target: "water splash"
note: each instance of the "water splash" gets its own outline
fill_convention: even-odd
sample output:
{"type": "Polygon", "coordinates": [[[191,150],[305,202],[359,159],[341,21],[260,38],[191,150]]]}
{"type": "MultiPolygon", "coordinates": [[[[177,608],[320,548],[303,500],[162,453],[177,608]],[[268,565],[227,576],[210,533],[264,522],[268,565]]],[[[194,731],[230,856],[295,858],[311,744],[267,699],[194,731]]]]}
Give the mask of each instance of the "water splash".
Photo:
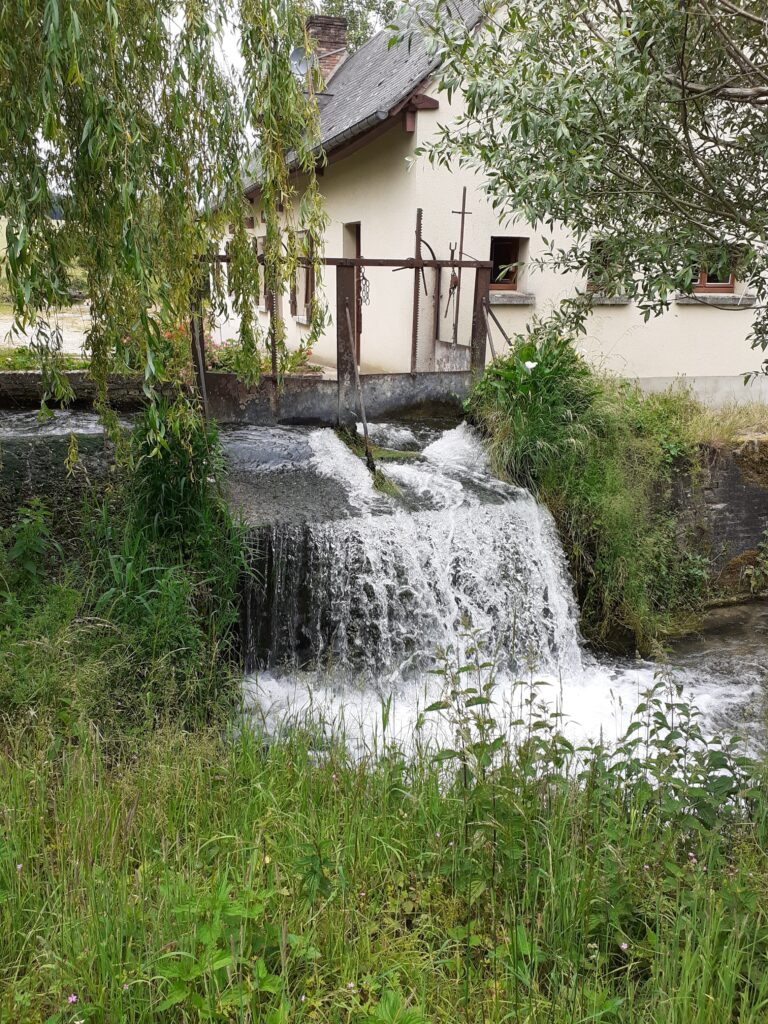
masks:
{"type": "Polygon", "coordinates": [[[246,668],[291,664],[303,668],[330,668],[375,679],[383,672],[406,676],[430,666],[438,649],[453,646],[468,623],[483,632],[491,648],[515,672],[534,655],[546,671],[580,672],[581,653],[575,606],[560,545],[549,513],[524,490],[504,486],[482,474],[483,454],[476,439],[463,427],[447,433],[425,450],[425,464],[389,466],[387,471],[408,495],[408,505],[423,506],[413,513],[375,490],[365,466],[329,431],[316,431],[310,438],[319,474],[332,473],[344,484],[348,502],[359,514],[337,522],[273,523],[253,536],[253,555],[258,581],[248,589],[246,604],[246,668]],[[485,486],[489,493],[482,496],[477,485],[485,486]]]}
{"type": "MultiPolygon", "coordinates": [[[[259,581],[248,590],[245,604],[246,700],[273,725],[291,715],[310,715],[344,723],[347,733],[366,745],[380,728],[383,702],[393,701],[388,713],[390,738],[411,739],[424,707],[439,696],[441,683],[430,672],[441,649],[461,647],[467,623],[479,630],[498,665],[502,701],[520,678],[544,678],[566,729],[575,739],[620,736],[643,692],[653,684],[662,667],[646,662],[598,660],[584,649],[578,629],[578,613],[564,557],[551,516],[527,492],[492,478],[483,447],[474,431],[464,424],[452,430],[409,429],[379,424],[377,442],[392,446],[397,438],[421,448],[420,460],[385,465],[386,472],[403,493],[400,501],[376,492],[364,466],[330,430],[305,433],[315,474],[338,484],[347,512],[334,522],[324,513],[285,523],[279,514],[251,537],[259,581]]],[[[683,659],[674,669],[714,729],[757,720],[765,691],[762,671],[739,672],[738,662],[718,671],[683,659]]]]}

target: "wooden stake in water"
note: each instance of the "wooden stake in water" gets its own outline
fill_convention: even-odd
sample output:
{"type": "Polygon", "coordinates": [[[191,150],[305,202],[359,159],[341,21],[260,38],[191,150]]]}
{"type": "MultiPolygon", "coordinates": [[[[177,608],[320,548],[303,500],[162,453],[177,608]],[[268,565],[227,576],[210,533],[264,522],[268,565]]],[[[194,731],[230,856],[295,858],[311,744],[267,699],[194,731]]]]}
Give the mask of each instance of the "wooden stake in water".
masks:
{"type": "Polygon", "coordinates": [[[357,392],[361,418],[363,426],[366,463],[369,469],[373,474],[377,471],[370,447],[367,422],[357,360],[354,348],[354,338],[348,299],[345,299],[345,307],[348,331],[352,353],[352,361],[355,384],[357,392]]]}

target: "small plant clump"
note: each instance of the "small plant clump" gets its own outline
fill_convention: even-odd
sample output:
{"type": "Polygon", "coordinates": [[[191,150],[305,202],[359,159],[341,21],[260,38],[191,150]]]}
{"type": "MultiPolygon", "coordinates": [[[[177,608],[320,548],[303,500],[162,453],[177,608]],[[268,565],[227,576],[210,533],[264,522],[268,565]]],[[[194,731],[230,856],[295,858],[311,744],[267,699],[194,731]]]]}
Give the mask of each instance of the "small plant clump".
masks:
{"type": "MultiPolygon", "coordinates": [[[[242,364],[243,357],[242,348],[238,342],[230,340],[221,343],[209,342],[206,346],[206,361],[208,370],[222,372],[230,372],[243,375],[244,368],[242,364]]],[[[283,347],[279,353],[279,370],[281,374],[307,374],[322,373],[322,368],[311,363],[312,352],[311,348],[301,346],[293,351],[283,347]]],[[[269,351],[261,352],[258,373],[263,374],[270,374],[272,370],[271,356],[269,351]]]]}
{"type": "Polygon", "coordinates": [[[673,471],[683,469],[695,475],[700,449],[695,426],[703,421],[701,406],[681,387],[659,394],[643,394],[636,385],[598,374],[552,326],[545,323],[515,343],[507,354],[492,364],[475,387],[468,402],[469,414],[486,435],[494,471],[531,490],[551,509],[563,540],[580,599],[584,635],[593,643],[608,650],[652,653],[666,634],[677,631],[700,609],[709,585],[707,560],[682,531],[675,517],[672,486],[673,471]]]}

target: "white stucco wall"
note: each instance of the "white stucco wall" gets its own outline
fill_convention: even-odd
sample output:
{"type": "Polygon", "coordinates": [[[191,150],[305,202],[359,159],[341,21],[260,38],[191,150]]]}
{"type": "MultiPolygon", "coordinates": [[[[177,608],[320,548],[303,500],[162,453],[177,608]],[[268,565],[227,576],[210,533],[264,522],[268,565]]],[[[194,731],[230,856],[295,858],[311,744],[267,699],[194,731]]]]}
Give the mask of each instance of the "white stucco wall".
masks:
{"type": "MultiPolygon", "coordinates": [[[[329,219],[325,256],[343,256],[344,225],[360,221],[362,255],[369,257],[404,257],[413,255],[416,208],[423,208],[423,235],[440,258],[449,258],[449,245],[458,241],[460,197],[465,184],[468,190],[464,253],[475,259],[489,259],[491,235],[528,237],[529,259],[544,251],[543,240],[521,221],[501,224],[482,191],[481,182],[468,171],[432,166],[422,157],[409,164],[418,145],[432,137],[439,124],[450,123],[459,99],[451,110],[444,95],[439,95],[440,109],[418,112],[415,133],[408,134],[399,122],[366,146],[326,167],[320,181],[329,219]]],[[[592,362],[625,377],[647,379],[650,387],[683,374],[699,382],[699,389],[710,394],[744,396],[741,374],[760,368],[762,354],[751,349],[747,339],[753,315],[748,308],[721,310],[708,305],[687,305],[675,302],[667,313],[646,322],[632,305],[598,306],[592,316],[581,348],[592,362]]],[[[404,371],[410,368],[413,272],[368,268],[371,302],[363,311],[361,365],[363,372],[404,371]]],[[[531,304],[492,306],[508,334],[522,331],[532,313],[543,313],[583,284],[578,279],[527,265],[522,272],[517,291],[532,295],[531,304]]],[[[420,369],[431,368],[433,323],[433,272],[427,272],[428,296],[421,296],[420,369]]],[[[463,272],[459,342],[469,344],[474,272],[463,272]]],[[[313,360],[335,366],[335,325],[331,325],[313,353],[313,360]]],[[[283,301],[289,345],[295,346],[307,329],[290,317],[287,297],[283,301]]],[[[450,341],[452,311],[443,319],[448,293],[448,278],[443,274],[440,337],[450,341]]],[[[328,267],[323,283],[332,317],[335,313],[335,272],[328,267]]],[[[236,323],[222,326],[218,337],[234,336],[236,323]]],[[[496,349],[504,346],[497,332],[496,349]]]]}

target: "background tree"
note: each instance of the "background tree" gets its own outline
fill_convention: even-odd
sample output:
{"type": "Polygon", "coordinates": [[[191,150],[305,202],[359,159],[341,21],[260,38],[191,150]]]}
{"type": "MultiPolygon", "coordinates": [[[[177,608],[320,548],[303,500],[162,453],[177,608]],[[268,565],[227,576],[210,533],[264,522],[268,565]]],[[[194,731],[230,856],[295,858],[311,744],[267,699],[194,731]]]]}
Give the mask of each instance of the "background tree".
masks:
{"type": "Polygon", "coordinates": [[[257,146],[267,230],[265,277],[276,292],[292,274],[299,252],[288,240],[301,228],[318,251],[323,219],[314,175],[316,114],[312,82],[299,82],[291,73],[289,55],[295,42],[306,42],[302,7],[289,0],[10,0],[0,6],[0,216],[7,218],[5,272],[18,326],[33,328],[42,350],[50,349],[57,308],[69,302],[69,269],[75,256],[84,270],[92,323],[87,339],[94,375],[102,384],[115,351],[128,346],[134,363],[144,372],[150,397],[156,380],[176,376],[189,354],[185,326],[198,300],[204,259],[229,223],[235,226],[230,275],[242,321],[241,342],[246,359],[256,360],[259,338],[253,311],[259,294],[253,251],[245,232],[241,173],[257,146]],[[240,78],[228,73],[221,57],[225,29],[237,36],[244,65],[240,78]],[[297,185],[288,172],[289,151],[304,174],[301,200],[293,214],[297,185]],[[54,196],[66,226],[65,232],[49,217],[54,196]]]}
{"type": "Polygon", "coordinates": [[[377,31],[393,22],[399,6],[398,0],[320,0],[319,14],[346,17],[348,24],[347,40],[350,52],[354,52],[377,31]]]}
{"type": "MultiPolygon", "coordinates": [[[[433,44],[442,56],[441,86],[450,93],[461,92],[467,112],[444,130],[428,154],[444,164],[457,158],[482,173],[492,200],[501,213],[517,213],[544,232],[558,221],[569,229],[569,241],[561,249],[552,245],[545,261],[557,269],[585,271],[602,292],[628,294],[650,315],[665,310],[677,291],[691,292],[700,267],[719,274],[733,271],[759,301],[752,340],[765,350],[768,340],[768,257],[766,233],[768,218],[768,18],[763,0],[529,0],[486,4],[484,26],[477,32],[468,30],[452,4],[439,0],[419,9],[416,17],[432,31],[433,44]]],[[[590,302],[587,294],[567,307],[571,322],[581,323],[590,302]]]]}

